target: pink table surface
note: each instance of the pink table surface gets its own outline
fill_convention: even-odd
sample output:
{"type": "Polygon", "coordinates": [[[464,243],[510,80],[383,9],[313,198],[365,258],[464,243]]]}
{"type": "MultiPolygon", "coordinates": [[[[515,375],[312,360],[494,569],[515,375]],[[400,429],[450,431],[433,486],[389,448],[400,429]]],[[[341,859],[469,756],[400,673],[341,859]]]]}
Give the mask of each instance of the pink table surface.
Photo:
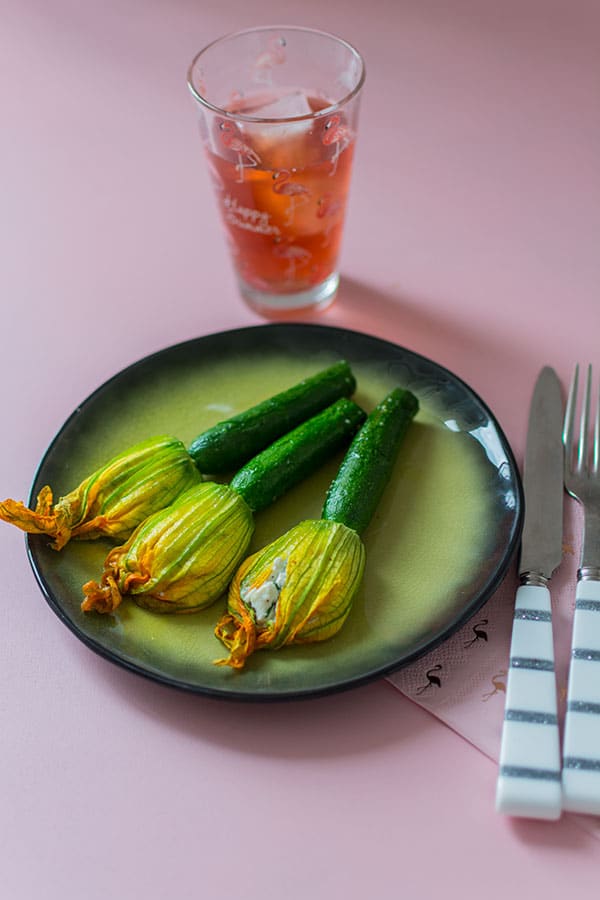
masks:
{"type": "MultiPolygon", "coordinates": [[[[77,404],[111,374],[143,355],[189,337],[260,322],[238,296],[220,231],[185,83],[186,63],[200,46],[230,29],[271,22],[304,24],[341,33],[363,50],[369,71],[342,263],[344,277],[338,303],[315,321],[384,336],[441,362],[469,382],[494,410],[521,461],[530,391],[540,366],[552,363],[566,386],[575,359],[598,362],[600,318],[600,118],[600,7],[584,0],[514,0],[501,4],[471,0],[329,0],[256,2],[202,3],[191,0],[126,0],[94,4],[73,0],[3,0],[0,32],[2,139],[1,392],[0,494],[23,496],[48,442],[77,404]]],[[[3,526],[0,541],[2,624],[0,640],[0,896],[16,900],[71,898],[330,898],[464,896],[596,896],[600,843],[569,819],[553,824],[509,821],[493,811],[496,766],[476,748],[382,681],[351,692],[301,703],[244,706],[180,694],[127,673],[91,653],[64,628],[43,601],[27,563],[21,534],[3,526]]]]}

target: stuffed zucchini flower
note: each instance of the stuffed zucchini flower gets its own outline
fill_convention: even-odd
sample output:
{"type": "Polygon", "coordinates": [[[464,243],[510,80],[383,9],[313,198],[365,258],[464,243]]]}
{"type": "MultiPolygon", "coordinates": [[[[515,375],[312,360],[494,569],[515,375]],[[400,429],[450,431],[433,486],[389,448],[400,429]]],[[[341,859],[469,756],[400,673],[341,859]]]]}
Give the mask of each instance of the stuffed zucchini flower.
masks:
{"type": "Polygon", "coordinates": [[[76,488],[54,503],[52,489],[47,485],[38,494],[36,508],[32,510],[22,503],[9,499],[0,503],[0,518],[30,533],[44,534],[53,538],[53,547],[59,551],[71,538],[90,539],[105,537],[120,539],[128,537],[138,524],[155,511],[169,505],[185,490],[201,481],[201,476],[182,442],[172,437],[160,436],[143,441],[113,458],[88,477],[76,488]]]}
{"type": "Polygon", "coordinates": [[[365,551],[362,541],[356,532],[340,523],[323,520],[309,520],[298,524],[263,550],[247,558],[238,570],[230,589],[228,611],[218,623],[216,634],[231,652],[229,658],[218,662],[240,669],[253,652],[264,647],[275,649],[289,643],[306,643],[324,640],[336,633],[346,619],[356,592],[361,582],[365,561],[365,551]]]}
{"type": "Polygon", "coordinates": [[[230,585],[227,610],[216,626],[215,633],[229,651],[229,656],[215,663],[242,670],[252,652],[262,649],[277,649],[287,644],[306,643],[326,640],[337,633],[345,622],[362,578],[365,562],[365,549],[360,535],[368,525],[392,472],[401,442],[418,409],[417,397],[407,391],[395,389],[375,408],[355,437],[328,492],[321,519],[302,522],[242,563],[230,585]]]}

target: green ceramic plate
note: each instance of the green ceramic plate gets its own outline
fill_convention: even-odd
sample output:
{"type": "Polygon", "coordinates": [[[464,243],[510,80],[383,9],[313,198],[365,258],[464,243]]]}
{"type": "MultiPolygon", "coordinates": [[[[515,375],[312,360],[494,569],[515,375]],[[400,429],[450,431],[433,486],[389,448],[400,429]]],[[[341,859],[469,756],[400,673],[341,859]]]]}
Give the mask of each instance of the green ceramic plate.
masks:
{"type": "MultiPolygon", "coordinates": [[[[364,538],[368,558],[364,581],[344,629],[334,638],[320,644],[256,653],[241,673],[212,664],[225,651],[212,631],[225,606],[224,598],[209,609],[185,617],[149,613],[126,600],[113,617],[81,613],[82,583],[101,574],[103,560],[111,545],[103,541],[70,543],[60,554],[52,550],[44,537],[28,536],[29,558],[43,592],[54,612],[88,647],[121,666],[160,682],[191,691],[225,698],[270,700],[318,695],[354,686],[394,671],[443,641],[477,611],[502,580],[521,535],[522,493],[518,471],[510,448],[491,412],[469,387],[443,367],[406,349],[360,333],[314,325],[284,324],[253,327],[211,335],[173,346],[138,362],[113,377],[83,402],[62,427],[42,460],[32,488],[31,500],[45,483],[52,485],[56,496],[67,492],[107,459],[136,442],[156,434],[171,433],[187,443],[207,427],[262,400],[339,359],[349,360],[359,383],[355,399],[368,411],[395,385],[405,386],[418,395],[422,407],[403,445],[391,483],[364,538]]],[[[324,495],[340,461],[341,455],[267,511],[257,515],[252,550],[259,548],[303,518],[319,518],[324,495]]]]}

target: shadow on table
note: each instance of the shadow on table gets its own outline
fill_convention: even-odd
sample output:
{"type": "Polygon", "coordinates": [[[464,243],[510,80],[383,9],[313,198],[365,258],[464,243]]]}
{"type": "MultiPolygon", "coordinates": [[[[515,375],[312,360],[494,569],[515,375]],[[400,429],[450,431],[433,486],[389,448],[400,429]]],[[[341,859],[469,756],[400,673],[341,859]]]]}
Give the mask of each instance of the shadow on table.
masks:
{"type": "Polygon", "coordinates": [[[458,308],[451,301],[406,295],[392,286],[388,291],[379,290],[354,279],[342,278],[337,302],[325,312],[306,317],[303,321],[360,331],[388,340],[424,356],[447,368],[469,384],[493,409],[501,425],[508,420],[512,420],[518,434],[524,434],[527,418],[526,402],[515,407],[514,398],[522,396],[524,384],[534,386],[541,359],[524,340],[517,323],[503,322],[499,312],[498,327],[492,329],[486,316],[474,322],[468,310],[458,308]]]}
{"type": "Polygon", "coordinates": [[[399,289],[380,290],[354,279],[342,278],[337,302],[325,312],[305,317],[306,321],[366,332],[391,341],[433,359],[439,363],[453,369],[462,379],[475,379],[483,372],[495,367],[505,378],[511,374],[515,365],[522,371],[524,366],[532,364],[530,357],[516,342],[519,332],[517,322],[514,329],[515,341],[509,341],[502,334],[487,327],[485,318],[478,324],[472,320],[469,313],[461,310],[451,301],[407,295],[399,289]]]}
{"type": "MultiPolygon", "coordinates": [[[[439,736],[440,722],[401,694],[385,680],[343,692],[310,700],[263,703],[228,701],[183,693],[124,671],[81,648],[87,654],[86,667],[98,667],[96,678],[136,711],[175,733],[202,744],[216,745],[249,755],[276,759],[331,760],[366,753],[384,747],[394,747],[401,754],[406,744],[435,741],[439,736]]],[[[519,841],[533,849],[585,850],[589,845],[590,835],[572,816],[564,816],[559,823],[505,819],[505,823],[519,841]]],[[[408,754],[414,759],[415,750],[413,746],[408,754]]],[[[490,782],[490,798],[494,794],[490,782]]]]}
{"type": "Polygon", "coordinates": [[[323,697],[279,702],[245,702],[217,699],[176,690],[124,671],[93,655],[85,664],[98,667],[97,678],[140,713],[193,740],[234,748],[247,754],[280,758],[333,758],[359,754],[374,748],[422,739],[422,731],[441,727],[434,719],[401,695],[388,682],[382,681],[323,697]]]}
{"type": "Polygon", "coordinates": [[[510,820],[509,827],[517,839],[533,848],[542,847],[546,849],[575,850],[581,846],[582,851],[587,846],[590,834],[578,821],[576,817],[565,813],[559,823],[553,822],[514,819],[510,820]],[[573,824],[575,828],[566,829],[559,826],[566,823],[573,824]]]}
{"type": "MultiPolygon", "coordinates": [[[[506,353],[511,354],[511,348],[499,343],[497,336],[475,325],[449,301],[407,295],[393,288],[385,292],[354,279],[342,278],[337,302],[328,310],[310,317],[312,322],[364,331],[411,349],[447,366],[456,361],[464,362],[475,372],[484,360],[489,364],[496,355],[506,366],[506,353]]],[[[465,378],[464,369],[458,373],[465,378]]]]}

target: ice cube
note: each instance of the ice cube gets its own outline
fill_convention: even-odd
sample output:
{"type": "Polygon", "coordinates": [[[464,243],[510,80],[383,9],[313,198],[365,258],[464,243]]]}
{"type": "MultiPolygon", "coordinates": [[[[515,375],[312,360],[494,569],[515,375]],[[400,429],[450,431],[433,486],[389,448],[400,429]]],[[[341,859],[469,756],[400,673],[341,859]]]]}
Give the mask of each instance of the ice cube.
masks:
{"type": "MultiPolygon", "coordinates": [[[[312,114],[312,108],[305,93],[298,89],[282,95],[268,102],[252,108],[252,115],[267,118],[294,118],[312,114]]],[[[294,127],[298,127],[298,125],[306,123],[295,123],[294,127]]]]}
{"type": "MultiPolygon", "coordinates": [[[[292,121],[274,124],[264,123],[243,123],[243,131],[261,158],[265,159],[271,157],[274,147],[302,137],[310,132],[313,124],[312,119],[301,119],[297,122],[292,121]]],[[[257,117],[277,119],[291,119],[310,115],[313,111],[306,94],[300,90],[295,89],[252,107],[250,114],[257,117]]]]}

